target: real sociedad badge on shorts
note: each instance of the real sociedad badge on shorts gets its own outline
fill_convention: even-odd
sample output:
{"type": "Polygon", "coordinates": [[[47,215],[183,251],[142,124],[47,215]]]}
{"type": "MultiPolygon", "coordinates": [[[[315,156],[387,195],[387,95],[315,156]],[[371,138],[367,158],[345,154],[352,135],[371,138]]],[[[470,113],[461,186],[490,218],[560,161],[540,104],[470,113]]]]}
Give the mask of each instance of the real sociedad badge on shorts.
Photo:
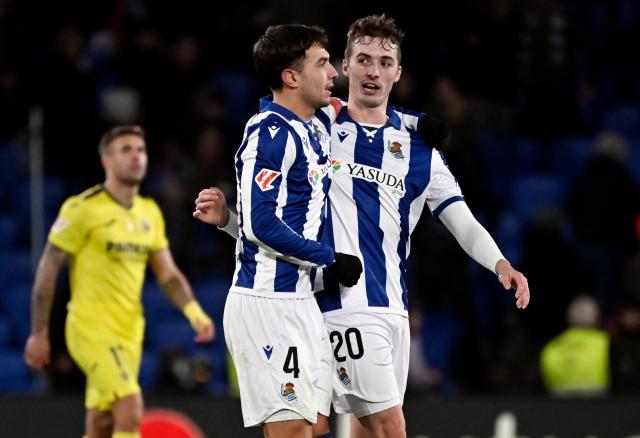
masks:
{"type": "Polygon", "coordinates": [[[342,384],[346,386],[350,384],[351,380],[348,375],[345,368],[344,367],[340,367],[340,368],[336,370],[338,374],[339,379],[342,383],[342,384]]]}
{"type": "Polygon", "coordinates": [[[287,384],[283,384],[282,383],[280,392],[283,397],[288,401],[293,401],[297,399],[298,398],[295,392],[294,385],[293,383],[289,382],[285,383],[287,384]]]}

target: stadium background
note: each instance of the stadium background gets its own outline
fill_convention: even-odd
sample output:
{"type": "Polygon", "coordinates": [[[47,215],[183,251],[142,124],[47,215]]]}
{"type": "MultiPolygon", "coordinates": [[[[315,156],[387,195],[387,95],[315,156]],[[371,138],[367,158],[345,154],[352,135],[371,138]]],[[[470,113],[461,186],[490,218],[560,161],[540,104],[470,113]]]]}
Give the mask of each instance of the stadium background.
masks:
{"type": "MultiPolygon", "coordinates": [[[[411,257],[412,363],[408,401],[455,400],[507,396],[546,397],[537,364],[542,347],[566,327],[566,306],[578,294],[591,294],[601,307],[601,326],[614,339],[627,335],[629,349],[639,357],[640,335],[621,330],[621,313],[640,309],[640,58],[633,54],[640,38],[640,4],[630,0],[594,1],[506,0],[426,2],[419,7],[406,1],[357,3],[331,1],[153,2],[149,0],[39,2],[32,0],[0,0],[0,284],[0,394],[30,406],[70,396],[81,407],[82,379],[65,352],[62,330],[68,287],[64,274],[58,289],[52,323],[54,362],[45,376],[33,376],[22,361],[22,349],[29,330],[29,305],[32,269],[63,198],[103,180],[96,147],[100,134],[113,124],[139,122],[147,129],[150,165],[143,192],[156,197],[165,213],[172,249],[206,310],[217,320],[218,336],[212,347],[195,347],[188,324],[170,305],[151,277],[143,296],[148,324],[140,379],[146,395],[185,395],[205,403],[232,395],[220,320],[233,268],[233,240],[191,219],[193,201],[200,188],[218,184],[233,202],[235,188],[232,161],[245,121],[257,108],[257,98],[269,91],[253,77],[251,45],[269,24],[291,22],[322,25],[328,30],[334,63],[341,62],[347,25],[363,14],[386,12],[408,33],[403,46],[403,76],[392,94],[391,103],[443,117],[452,124],[454,135],[446,156],[472,210],[496,239],[506,256],[529,277],[533,302],[525,312],[518,311],[492,275],[470,261],[450,235],[426,213],[413,236],[411,257]]],[[[608,402],[640,395],[640,364],[622,384],[611,383],[608,402]]],[[[333,94],[347,95],[343,78],[333,94]]]]}

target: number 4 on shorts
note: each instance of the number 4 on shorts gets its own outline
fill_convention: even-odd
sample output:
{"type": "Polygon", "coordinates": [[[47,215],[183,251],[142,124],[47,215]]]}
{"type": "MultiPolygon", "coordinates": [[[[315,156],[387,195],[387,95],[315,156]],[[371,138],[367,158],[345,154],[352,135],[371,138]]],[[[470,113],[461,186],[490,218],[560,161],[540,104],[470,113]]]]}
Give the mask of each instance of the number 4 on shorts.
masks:
{"type": "Polygon", "coordinates": [[[283,367],[283,371],[286,373],[293,373],[293,378],[298,378],[300,372],[298,365],[298,360],[297,347],[291,346],[288,350],[287,355],[283,367]]]}

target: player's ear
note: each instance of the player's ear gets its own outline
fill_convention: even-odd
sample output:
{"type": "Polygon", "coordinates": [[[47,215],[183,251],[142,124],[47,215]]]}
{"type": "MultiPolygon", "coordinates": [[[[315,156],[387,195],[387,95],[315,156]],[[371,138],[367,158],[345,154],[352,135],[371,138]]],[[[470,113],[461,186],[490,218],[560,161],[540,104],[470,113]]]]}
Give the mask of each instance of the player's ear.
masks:
{"type": "Polygon", "coordinates": [[[394,79],[394,83],[398,82],[401,76],[402,70],[402,66],[398,66],[398,69],[395,75],[394,79]]]}
{"type": "Polygon", "coordinates": [[[299,88],[298,76],[296,71],[292,69],[284,69],[281,74],[281,79],[285,87],[290,88],[299,88]]]}
{"type": "Polygon", "coordinates": [[[349,70],[348,59],[344,58],[342,62],[342,71],[345,77],[348,77],[349,70]]]}

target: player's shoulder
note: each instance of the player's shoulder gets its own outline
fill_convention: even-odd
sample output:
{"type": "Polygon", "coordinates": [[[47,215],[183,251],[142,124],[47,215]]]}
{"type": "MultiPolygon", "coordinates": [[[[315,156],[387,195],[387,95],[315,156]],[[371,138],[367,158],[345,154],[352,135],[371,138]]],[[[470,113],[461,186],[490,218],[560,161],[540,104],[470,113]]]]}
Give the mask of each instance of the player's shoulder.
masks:
{"type": "Polygon", "coordinates": [[[154,198],[150,196],[141,195],[137,195],[136,202],[140,203],[140,206],[145,209],[154,213],[162,215],[161,210],[158,204],[154,198]]]}
{"type": "Polygon", "coordinates": [[[104,188],[102,184],[98,184],[81,192],[81,193],[70,196],[64,201],[62,206],[62,210],[65,211],[76,209],[85,209],[91,206],[94,202],[100,195],[104,193],[104,188]]]}
{"type": "Polygon", "coordinates": [[[425,114],[424,112],[409,110],[402,107],[390,106],[387,112],[392,120],[391,121],[399,130],[408,131],[412,134],[417,134],[418,127],[425,114]]]}

